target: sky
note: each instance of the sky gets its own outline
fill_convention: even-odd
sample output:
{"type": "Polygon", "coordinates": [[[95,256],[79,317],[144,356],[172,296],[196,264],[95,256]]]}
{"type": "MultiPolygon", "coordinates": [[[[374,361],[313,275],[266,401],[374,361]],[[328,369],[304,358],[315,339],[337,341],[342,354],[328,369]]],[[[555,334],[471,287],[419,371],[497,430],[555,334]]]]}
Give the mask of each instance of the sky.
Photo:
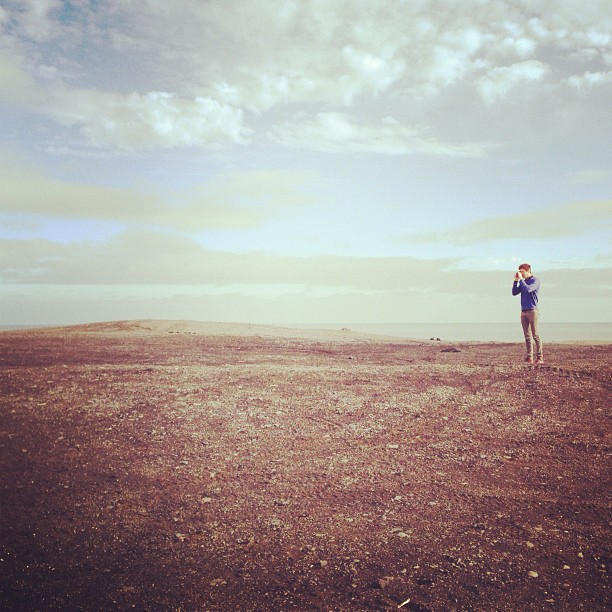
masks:
{"type": "Polygon", "coordinates": [[[543,284],[539,301],[544,322],[612,321],[612,4],[607,0],[72,0],[0,0],[0,325],[63,324],[143,318],[287,324],[340,323],[501,322],[518,320],[519,302],[510,294],[517,265],[528,261],[543,284]]]}

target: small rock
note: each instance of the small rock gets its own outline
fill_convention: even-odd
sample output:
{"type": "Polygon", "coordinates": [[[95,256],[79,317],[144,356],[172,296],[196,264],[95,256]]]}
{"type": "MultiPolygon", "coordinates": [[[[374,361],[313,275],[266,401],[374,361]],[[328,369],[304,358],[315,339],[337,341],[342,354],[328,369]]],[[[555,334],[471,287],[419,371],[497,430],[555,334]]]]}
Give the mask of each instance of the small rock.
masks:
{"type": "Polygon", "coordinates": [[[563,566],[563,570],[569,570],[570,568],[570,566],[566,564],[566,565],[563,566]]]}
{"type": "Polygon", "coordinates": [[[186,540],[186,534],[180,533],[175,533],[175,537],[178,541],[183,542],[186,540]]]}
{"type": "Polygon", "coordinates": [[[328,565],[328,561],[326,560],[319,560],[318,563],[319,567],[323,568],[327,566],[328,565]]]}
{"type": "Polygon", "coordinates": [[[577,556],[582,559],[583,557],[584,559],[584,556],[582,552],[579,552],[577,556]]]}
{"type": "Polygon", "coordinates": [[[534,571],[530,571],[529,570],[528,575],[533,578],[538,578],[539,576],[538,572],[534,571]]]}
{"type": "Polygon", "coordinates": [[[386,576],[381,578],[376,582],[377,588],[383,589],[387,587],[394,578],[389,576],[386,576]]]}
{"type": "Polygon", "coordinates": [[[271,518],[269,525],[271,529],[278,529],[282,526],[282,522],[281,520],[277,518],[273,518],[272,520],[271,518]]]}
{"type": "Polygon", "coordinates": [[[535,545],[532,542],[528,541],[526,543],[526,547],[529,548],[534,548],[535,545]]]}
{"type": "Polygon", "coordinates": [[[387,444],[386,448],[391,449],[399,449],[399,445],[397,444],[387,444]]]}
{"type": "Polygon", "coordinates": [[[219,578],[211,581],[210,584],[212,586],[225,586],[227,583],[227,581],[223,579],[219,578]]]}

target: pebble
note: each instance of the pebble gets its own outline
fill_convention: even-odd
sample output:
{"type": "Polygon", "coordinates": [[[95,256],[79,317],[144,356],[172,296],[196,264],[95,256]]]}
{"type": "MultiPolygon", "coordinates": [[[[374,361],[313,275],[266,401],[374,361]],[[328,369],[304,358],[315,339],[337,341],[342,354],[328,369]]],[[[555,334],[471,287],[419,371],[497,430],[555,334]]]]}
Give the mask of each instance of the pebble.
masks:
{"type": "Polygon", "coordinates": [[[530,571],[529,570],[528,575],[533,578],[538,578],[539,576],[539,574],[535,571],[530,571]]]}
{"type": "Polygon", "coordinates": [[[382,589],[386,588],[390,583],[393,579],[393,577],[386,576],[381,578],[377,581],[377,583],[378,587],[382,589]]]}

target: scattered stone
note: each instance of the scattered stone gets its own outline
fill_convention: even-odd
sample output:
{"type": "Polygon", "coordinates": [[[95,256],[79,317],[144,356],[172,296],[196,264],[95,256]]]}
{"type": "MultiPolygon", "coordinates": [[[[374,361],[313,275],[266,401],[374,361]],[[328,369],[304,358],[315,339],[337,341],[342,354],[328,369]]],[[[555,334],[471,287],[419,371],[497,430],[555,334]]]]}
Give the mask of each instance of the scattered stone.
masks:
{"type": "Polygon", "coordinates": [[[387,444],[387,449],[399,449],[399,445],[397,444],[387,444]]]}
{"type": "Polygon", "coordinates": [[[534,548],[535,545],[532,542],[528,541],[526,543],[526,547],[529,548],[534,548]]]}
{"type": "Polygon", "coordinates": [[[563,566],[563,570],[567,570],[571,569],[569,565],[566,564],[563,566]]]}
{"type": "Polygon", "coordinates": [[[214,587],[217,586],[223,586],[227,585],[227,581],[223,579],[219,578],[217,579],[213,579],[210,583],[210,585],[214,587]]]}
{"type": "Polygon", "coordinates": [[[383,589],[387,587],[394,579],[395,578],[388,576],[386,576],[379,579],[375,582],[373,586],[376,588],[383,589]]]}
{"type": "Polygon", "coordinates": [[[529,570],[528,575],[533,578],[538,578],[539,576],[538,572],[534,571],[530,571],[529,570]]]}
{"type": "Polygon", "coordinates": [[[180,533],[174,533],[175,537],[178,541],[183,542],[186,540],[186,534],[180,533]]]}
{"type": "Polygon", "coordinates": [[[243,550],[248,551],[254,548],[255,546],[255,538],[252,534],[248,540],[249,541],[244,544],[243,549],[243,550]]]}

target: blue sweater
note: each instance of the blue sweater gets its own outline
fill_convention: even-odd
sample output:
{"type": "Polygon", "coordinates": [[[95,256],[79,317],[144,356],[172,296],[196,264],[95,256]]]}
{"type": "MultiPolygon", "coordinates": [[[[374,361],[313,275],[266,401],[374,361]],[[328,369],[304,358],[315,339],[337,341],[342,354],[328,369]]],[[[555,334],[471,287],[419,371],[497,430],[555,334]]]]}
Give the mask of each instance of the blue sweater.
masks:
{"type": "Polygon", "coordinates": [[[512,289],[512,295],[521,295],[521,310],[532,310],[537,309],[538,303],[538,297],[540,286],[540,280],[534,276],[529,277],[529,278],[514,282],[512,289]]]}

